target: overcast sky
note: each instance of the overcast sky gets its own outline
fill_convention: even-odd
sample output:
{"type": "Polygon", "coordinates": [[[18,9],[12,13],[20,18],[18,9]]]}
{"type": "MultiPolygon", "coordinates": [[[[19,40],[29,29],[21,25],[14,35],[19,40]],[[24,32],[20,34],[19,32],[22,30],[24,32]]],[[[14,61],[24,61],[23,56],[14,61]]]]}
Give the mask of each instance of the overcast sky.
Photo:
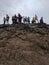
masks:
{"type": "MultiPolygon", "coordinates": [[[[39,18],[43,16],[44,18],[44,22],[49,23],[49,0],[0,0],[0,23],[3,23],[3,17],[7,14],[9,14],[10,17],[14,15],[15,14],[21,13],[23,16],[30,16],[32,18],[36,13],[39,19],[41,19],[39,18]]],[[[10,22],[11,22],[11,21],[10,20],[10,22]]]]}

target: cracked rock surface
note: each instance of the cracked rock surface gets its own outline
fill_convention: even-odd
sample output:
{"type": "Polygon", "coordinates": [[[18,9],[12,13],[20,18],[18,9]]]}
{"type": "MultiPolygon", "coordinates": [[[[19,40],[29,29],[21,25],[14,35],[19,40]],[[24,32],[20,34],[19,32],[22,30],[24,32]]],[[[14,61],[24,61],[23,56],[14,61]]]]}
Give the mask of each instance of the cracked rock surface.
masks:
{"type": "Polygon", "coordinates": [[[18,24],[14,25],[0,25],[0,65],[49,65],[49,26],[48,25],[42,26],[44,25],[39,26],[38,24],[36,25],[21,24],[18,24]]]}

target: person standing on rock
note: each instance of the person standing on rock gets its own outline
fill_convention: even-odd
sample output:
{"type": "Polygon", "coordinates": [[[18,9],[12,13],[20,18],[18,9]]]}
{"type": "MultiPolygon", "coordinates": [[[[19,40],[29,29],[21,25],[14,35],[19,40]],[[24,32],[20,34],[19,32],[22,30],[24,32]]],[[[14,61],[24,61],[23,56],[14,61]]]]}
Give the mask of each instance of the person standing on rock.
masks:
{"type": "Polygon", "coordinates": [[[33,17],[32,20],[32,24],[36,22],[35,17],[33,17]]]}
{"type": "Polygon", "coordinates": [[[15,23],[14,16],[12,16],[12,24],[14,24],[15,23]]]}
{"type": "Polygon", "coordinates": [[[43,21],[43,17],[41,17],[40,22],[42,25],[43,21]]]}
{"type": "Polygon", "coordinates": [[[6,18],[7,24],[9,24],[9,17],[7,13],[6,18]]]}
{"type": "Polygon", "coordinates": [[[5,25],[6,20],[5,16],[3,19],[5,25]]]}
{"type": "Polygon", "coordinates": [[[39,22],[38,17],[35,13],[35,18],[36,22],[40,23],[39,22]]]}
{"type": "Polygon", "coordinates": [[[15,24],[17,24],[17,18],[16,13],[14,17],[15,21],[15,24]]]}
{"type": "Polygon", "coordinates": [[[17,24],[17,18],[16,13],[13,17],[12,15],[12,24],[17,24]]]}
{"type": "Polygon", "coordinates": [[[18,22],[21,23],[22,21],[22,17],[20,13],[18,15],[18,22]]]}
{"type": "Polygon", "coordinates": [[[30,17],[28,15],[28,23],[30,23],[30,17]]]}

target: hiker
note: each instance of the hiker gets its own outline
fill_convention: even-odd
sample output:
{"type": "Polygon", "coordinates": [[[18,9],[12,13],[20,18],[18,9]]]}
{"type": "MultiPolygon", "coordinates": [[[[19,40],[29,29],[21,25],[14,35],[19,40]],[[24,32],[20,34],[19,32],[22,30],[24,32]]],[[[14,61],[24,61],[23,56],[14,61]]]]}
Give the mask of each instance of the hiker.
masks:
{"type": "Polygon", "coordinates": [[[26,18],[28,19],[28,23],[30,23],[30,17],[26,18]]]}
{"type": "Polygon", "coordinates": [[[26,20],[24,16],[23,19],[24,24],[26,20]]]}
{"type": "Polygon", "coordinates": [[[17,24],[17,18],[16,13],[13,17],[12,15],[12,24],[17,24]]]}
{"type": "Polygon", "coordinates": [[[40,22],[41,23],[43,23],[43,17],[41,17],[40,22]]]}
{"type": "Polygon", "coordinates": [[[7,13],[6,17],[3,18],[4,24],[7,22],[8,25],[9,23],[9,17],[7,13]]]}
{"type": "Polygon", "coordinates": [[[6,18],[7,24],[9,24],[9,17],[7,13],[6,18]]]}
{"type": "Polygon", "coordinates": [[[3,19],[5,25],[6,20],[5,16],[3,19]]]}
{"type": "Polygon", "coordinates": [[[23,18],[23,22],[26,23],[30,23],[30,17],[27,17],[27,16],[23,18]]]}
{"type": "Polygon", "coordinates": [[[36,21],[34,17],[32,19],[32,23],[35,23],[36,21]]]}
{"type": "Polygon", "coordinates": [[[27,16],[25,17],[23,17],[23,21],[24,23],[27,22],[27,16]]]}
{"type": "Polygon", "coordinates": [[[22,18],[21,14],[18,14],[18,22],[21,23],[22,22],[22,18]]]}
{"type": "Polygon", "coordinates": [[[14,16],[12,16],[12,24],[14,24],[15,23],[14,16]]]}
{"type": "Polygon", "coordinates": [[[35,15],[35,20],[38,20],[38,18],[36,14],[35,15]]]}

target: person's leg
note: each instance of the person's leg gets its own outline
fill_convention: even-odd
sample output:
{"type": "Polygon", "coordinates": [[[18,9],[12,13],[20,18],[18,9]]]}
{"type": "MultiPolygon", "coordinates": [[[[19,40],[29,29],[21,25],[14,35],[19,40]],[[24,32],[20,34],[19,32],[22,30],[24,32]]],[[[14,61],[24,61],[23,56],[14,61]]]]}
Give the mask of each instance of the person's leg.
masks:
{"type": "Polygon", "coordinates": [[[5,25],[5,20],[4,23],[5,25]]]}
{"type": "Polygon", "coordinates": [[[17,18],[16,20],[16,25],[17,23],[17,18]]]}

